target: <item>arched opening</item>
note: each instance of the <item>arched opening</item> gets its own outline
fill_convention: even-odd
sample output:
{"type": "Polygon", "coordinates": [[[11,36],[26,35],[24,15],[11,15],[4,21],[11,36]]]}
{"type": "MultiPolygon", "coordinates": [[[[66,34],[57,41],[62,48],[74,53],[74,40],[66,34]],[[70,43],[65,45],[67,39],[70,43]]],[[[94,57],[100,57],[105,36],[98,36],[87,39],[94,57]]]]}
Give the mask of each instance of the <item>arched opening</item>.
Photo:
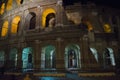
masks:
{"type": "Polygon", "coordinates": [[[51,27],[55,26],[55,14],[53,13],[51,13],[47,15],[46,18],[46,23],[45,27],[51,27]]]}
{"type": "Polygon", "coordinates": [[[11,10],[12,8],[12,6],[13,0],[8,0],[6,8],[6,10],[11,10]]]}
{"type": "Polygon", "coordinates": [[[79,46],[74,44],[72,44],[68,45],[65,49],[65,66],[67,69],[71,69],[80,68],[81,67],[80,54],[80,50],[79,46]]]}
{"type": "Polygon", "coordinates": [[[26,25],[27,29],[31,30],[34,29],[35,29],[36,25],[36,14],[33,12],[31,12],[27,15],[26,20],[26,25]]]}
{"type": "Polygon", "coordinates": [[[23,0],[21,0],[20,2],[22,5],[23,1],[23,0]]]}
{"type": "Polygon", "coordinates": [[[54,9],[50,8],[49,8],[45,10],[42,15],[42,27],[44,28],[49,26],[50,25],[51,26],[50,24],[54,24],[52,26],[54,26],[55,24],[55,15],[56,13],[54,9]]]}
{"type": "Polygon", "coordinates": [[[90,21],[87,21],[86,23],[88,26],[88,31],[92,31],[93,29],[93,27],[90,21]]]}
{"type": "Polygon", "coordinates": [[[8,25],[9,25],[8,21],[5,21],[3,24],[1,34],[2,37],[5,37],[8,33],[8,25]]]}
{"type": "Polygon", "coordinates": [[[96,61],[98,62],[98,54],[96,49],[94,48],[90,48],[91,51],[96,61]]]}
{"type": "Polygon", "coordinates": [[[18,31],[19,26],[20,22],[20,16],[15,16],[17,17],[14,17],[13,21],[12,19],[11,31],[12,34],[16,34],[18,31]]]}
{"type": "Polygon", "coordinates": [[[68,61],[69,59],[68,66],[70,68],[76,68],[77,66],[77,60],[76,62],[77,58],[74,50],[70,49],[72,50],[69,50],[68,55],[68,61]]]}
{"type": "Polygon", "coordinates": [[[5,3],[2,3],[0,11],[1,16],[4,12],[5,10],[5,3]]]}
{"type": "Polygon", "coordinates": [[[112,32],[111,26],[108,24],[104,24],[103,27],[105,32],[108,33],[112,32]]]}
{"type": "Polygon", "coordinates": [[[10,62],[11,69],[15,69],[17,66],[18,54],[17,55],[18,52],[16,48],[12,48],[14,49],[11,49],[10,54],[10,58],[9,56],[10,62]]]}
{"type": "Polygon", "coordinates": [[[81,29],[91,31],[93,30],[93,27],[91,23],[88,19],[87,17],[83,17],[82,19],[81,17],[81,22],[79,26],[80,26],[81,29]]]}
{"type": "Polygon", "coordinates": [[[103,55],[104,63],[104,67],[107,68],[112,67],[110,66],[115,66],[116,65],[114,56],[113,49],[111,48],[106,48],[103,55]]]}
{"type": "Polygon", "coordinates": [[[47,45],[49,46],[46,46],[42,48],[41,59],[41,68],[44,69],[54,69],[56,67],[55,62],[55,47],[51,45],[47,45]]]}
{"type": "Polygon", "coordinates": [[[30,13],[31,17],[30,15],[30,24],[29,29],[35,29],[36,23],[36,14],[34,13],[30,13]]]}
{"type": "Polygon", "coordinates": [[[28,48],[24,48],[22,52],[22,58],[23,66],[22,67],[24,71],[28,70],[33,68],[33,63],[34,61],[33,60],[34,56],[33,58],[34,53],[33,55],[33,49],[30,47],[26,47],[28,48]]]}
{"type": "Polygon", "coordinates": [[[16,0],[17,4],[19,5],[23,3],[23,0],[16,0]]]}
{"type": "Polygon", "coordinates": [[[5,55],[4,51],[0,51],[0,68],[4,67],[5,59],[5,55]]]}

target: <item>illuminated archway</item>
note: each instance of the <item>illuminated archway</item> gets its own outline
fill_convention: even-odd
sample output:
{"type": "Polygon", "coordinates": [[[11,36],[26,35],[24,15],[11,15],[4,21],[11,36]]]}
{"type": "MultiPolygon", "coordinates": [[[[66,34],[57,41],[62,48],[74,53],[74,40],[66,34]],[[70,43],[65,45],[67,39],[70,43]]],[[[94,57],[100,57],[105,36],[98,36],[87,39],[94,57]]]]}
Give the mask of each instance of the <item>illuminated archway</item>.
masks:
{"type": "Polygon", "coordinates": [[[98,62],[98,54],[96,49],[94,48],[90,48],[91,51],[96,61],[98,62]]]}
{"type": "Polygon", "coordinates": [[[17,4],[19,5],[23,3],[23,0],[16,0],[17,4]]]}
{"type": "Polygon", "coordinates": [[[78,45],[75,44],[72,44],[68,45],[65,49],[65,67],[69,69],[80,68],[81,67],[80,54],[80,49],[78,45]]]}
{"type": "Polygon", "coordinates": [[[11,29],[11,33],[16,34],[18,31],[18,29],[20,21],[20,16],[18,16],[14,17],[14,19],[12,21],[11,29]]]}
{"type": "Polygon", "coordinates": [[[8,21],[5,21],[3,24],[1,34],[2,37],[6,36],[8,32],[8,25],[9,25],[8,21]]]}
{"type": "Polygon", "coordinates": [[[13,0],[8,0],[6,8],[7,10],[11,10],[12,8],[12,6],[13,0]]]}
{"type": "Polygon", "coordinates": [[[93,29],[93,27],[91,23],[88,19],[87,17],[83,17],[81,20],[80,26],[81,28],[86,30],[87,28],[88,31],[92,31],[93,29]]]}
{"type": "Polygon", "coordinates": [[[104,30],[106,33],[110,33],[112,30],[110,25],[108,24],[104,24],[103,26],[104,30]]]}
{"type": "Polygon", "coordinates": [[[34,56],[33,52],[33,48],[31,47],[26,47],[28,48],[24,48],[22,52],[22,57],[23,67],[22,65],[23,70],[32,69],[33,67],[33,54],[34,56]]]}
{"type": "Polygon", "coordinates": [[[42,17],[42,27],[45,28],[46,26],[46,18],[49,14],[54,13],[52,14],[56,14],[55,10],[51,8],[46,9],[44,12],[43,10],[42,17]]]}
{"type": "Polygon", "coordinates": [[[56,64],[55,66],[55,47],[51,45],[47,45],[49,46],[46,46],[42,48],[41,59],[41,68],[42,68],[45,69],[43,68],[47,69],[51,69],[55,68],[56,64]]]}
{"type": "Polygon", "coordinates": [[[5,10],[5,3],[3,3],[0,10],[0,14],[3,14],[5,10]]]}
{"type": "Polygon", "coordinates": [[[45,27],[51,27],[55,26],[55,14],[53,13],[51,13],[46,16],[46,20],[45,23],[46,21],[45,27]]]}
{"type": "Polygon", "coordinates": [[[88,31],[92,31],[93,29],[93,27],[91,23],[89,22],[91,21],[87,21],[86,23],[88,27],[88,31]]]}
{"type": "Polygon", "coordinates": [[[108,67],[115,66],[116,65],[114,55],[113,49],[111,48],[105,48],[105,50],[103,54],[104,66],[106,68],[110,68],[108,67]]]}

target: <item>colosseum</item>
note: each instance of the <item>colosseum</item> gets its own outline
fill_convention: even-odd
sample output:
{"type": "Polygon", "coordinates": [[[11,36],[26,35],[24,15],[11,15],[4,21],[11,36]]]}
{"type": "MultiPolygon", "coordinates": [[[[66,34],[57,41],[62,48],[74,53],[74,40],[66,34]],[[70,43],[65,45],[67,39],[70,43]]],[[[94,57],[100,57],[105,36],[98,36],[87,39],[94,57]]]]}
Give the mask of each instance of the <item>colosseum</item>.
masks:
{"type": "MultiPolygon", "coordinates": [[[[75,74],[80,78],[77,80],[119,80],[115,78],[117,78],[120,73],[120,10],[115,8],[100,5],[96,5],[93,3],[89,3],[83,4],[79,3],[75,3],[71,5],[63,6],[63,0],[2,0],[0,4],[0,71],[6,75],[22,75],[25,73],[37,78],[33,80],[38,80],[41,76],[63,77],[66,79],[75,74]]],[[[42,79],[45,80],[50,80],[48,79],[42,79]]]]}

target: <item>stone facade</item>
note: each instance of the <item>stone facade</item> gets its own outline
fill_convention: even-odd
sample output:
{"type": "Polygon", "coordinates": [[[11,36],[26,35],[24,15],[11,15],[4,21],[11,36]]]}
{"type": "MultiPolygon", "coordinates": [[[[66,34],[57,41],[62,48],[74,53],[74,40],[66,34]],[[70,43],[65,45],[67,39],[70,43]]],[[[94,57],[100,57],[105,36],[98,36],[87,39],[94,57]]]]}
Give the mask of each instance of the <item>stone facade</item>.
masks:
{"type": "Polygon", "coordinates": [[[83,71],[109,71],[114,72],[116,68],[117,62],[119,58],[118,54],[120,53],[119,51],[120,39],[120,26],[119,28],[120,22],[120,12],[116,9],[101,6],[97,6],[94,4],[78,4],[70,5],[63,7],[62,2],[62,0],[23,0],[23,2],[19,5],[18,6],[14,0],[13,2],[12,9],[8,11],[6,9],[3,14],[0,15],[0,29],[1,33],[0,42],[0,54],[5,53],[4,54],[4,58],[3,59],[3,55],[0,55],[0,60],[4,62],[4,66],[9,69],[16,69],[16,68],[21,70],[25,68],[26,70],[28,67],[28,59],[29,59],[27,54],[26,52],[27,57],[24,59],[27,59],[25,63],[24,62],[23,55],[26,48],[30,48],[28,52],[32,52],[32,60],[31,64],[33,69],[43,70],[47,69],[54,70],[52,69],[59,70],[76,70],[80,72],[83,71]],[[2,37],[2,33],[4,33],[3,28],[4,27],[3,24],[6,21],[8,21],[7,33],[3,36],[2,37]],[[13,56],[13,58],[10,57],[12,53],[16,53],[17,57],[13,56]],[[50,22],[49,24],[50,20],[55,24],[50,27],[49,28],[50,22]],[[110,29],[110,33],[109,30],[104,28],[105,25],[111,25],[106,27],[110,29]],[[75,51],[75,53],[69,52],[71,50],[75,51]],[[15,49],[17,51],[16,52],[11,50],[15,49]],[[74,55],[74,58],[69,58],[74,55]],[[56,51],[54,53],[50,52],[52,51],[56,51]],[[109,52],[104,52],[107,50],[109,52]],[[32,47],[32,51],[30,51],[31,49],[32,47]],[[49,46],[50,48],[46,47],[49,46]],[[16,27],[18,28],[13,28],[16,27]],[[51,51],[49,50],[52,49],[51,51]]]}

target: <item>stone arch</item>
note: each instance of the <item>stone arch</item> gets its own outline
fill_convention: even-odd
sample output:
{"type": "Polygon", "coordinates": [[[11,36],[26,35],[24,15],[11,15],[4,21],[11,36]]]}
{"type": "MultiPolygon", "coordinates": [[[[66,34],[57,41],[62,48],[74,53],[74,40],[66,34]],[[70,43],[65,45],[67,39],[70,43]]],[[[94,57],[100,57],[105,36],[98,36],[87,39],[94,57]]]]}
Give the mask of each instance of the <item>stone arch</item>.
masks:
{"type": "Polygon", "coordinates": [[[51,45],[47,45],[42,48],[41,57],[41,68],[46,69],[54,69],[56,67],[55,62],[55,54],[56,50],[55,46],[51,45]]]}
{"type": "Polygon", "coordinates": [[[53,13],[51,13],[47,15],[46,18],[46,22],[45,20],[46,24],[45,26],[47,27],[51,27],[55,26],[55,14],[53,13]]]}
{"type": "Polygon", "coordinates": [[[21,20],[20,16],[15,16],[12,21],[11,28],[11,32],[12,34],[16,34],[18,32],[20,21],[21,20]]]}
{"type": "Polygon", "coordinates": [[[65,51],[65,67],[69,69],[80,68],[81,67],[80,54],[80,47],[76,44],[68,44],[70,45],[66,46],[65,51]]]}
{"type": "Polygon", "coordinates": [[[35,29],[36,25],[36,14],[34,12],[30,12],[26,17],[26,22],[25,20],[26,24],[27,29],[35,29]]]}
{"type": "Polygon", "coordinates": [[[106,23],[103,25],[104,32],[105,31],[107,33],[111,33],[112,31],[110,24],[106,23]]]}
{"type": "Polygon", "coordinates": [[[44,10],[42,14],[42,26],[43,28],[48,27],[48,25],[50,20],[53,20],[54,21],[56,12],[55,11],[54,9],[50,8],[44,10]],[[46,20],[47,19],[47,17],[49,18],[49,21],[46,20]],[[52,16],[52,17],[51,17],[52,16]],[[48,22],[48,23],[47,23],[48,22]],[[46,25],[47,24],[47,25],[46,25]]]}
{"type": "Polygon", "coordinates": [[[91,31],[93,30],[93,27],[89,19],[87,19],[89,18],[84,16],[81,18],[81,22],[80,25],[79,25],[81,29],[91,31]]]}
{"type": "Polygon", "coordinates": [[[92,53],[96,61],[98,62],[98,53],[96,49],[94,48],[90,48],[90,50],[92,53]]]}
{"type": "Polygon", "coordinates": [[[2,15],[5,11],[5,3],[2,3],[0,10],[0,14],[2,15]]]}
{"type": "Polygon", "coordinates": [[[6,22],[5,20],[2,27],[1,36],[4,37],[8,34],[8,27],[9,23],[6,19],[6,22]]]}
{"type": "Polygon", "coordinates": [[[34,59],[33,55],[34,56],[33,52],[33,48],[31,47],[27,47],[23,49],[22,54],[22,58],[23,66],[22,67],[24,71],[28,71],[26,70],[31,69],[33,68],[34,59]]]}
{"type": "Polygon", "coordinates": [[[6,8],[6,10],[11,10],[12,8],[13,0],[8,0],[6,8]]]}
{"type": "Polygon", "coordinates": [[[103,55],[104,63],[104,67],[107,68],[113,66],[115,66],[116,65],[114,56],[114,52],[112,48],[105,48],[103,55]]]}
{"type": "Polygon", "coordinates": [[[16,0],[16,1],[18,5],[23,4],[24,0],[16,0]]]}

